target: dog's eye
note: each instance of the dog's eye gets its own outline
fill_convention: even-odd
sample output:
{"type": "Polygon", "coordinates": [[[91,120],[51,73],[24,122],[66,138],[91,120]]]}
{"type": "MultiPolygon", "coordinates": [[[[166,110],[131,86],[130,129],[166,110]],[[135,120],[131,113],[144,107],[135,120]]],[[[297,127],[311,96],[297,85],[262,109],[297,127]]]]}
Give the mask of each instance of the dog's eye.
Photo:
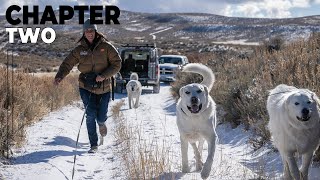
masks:
{"type": "Polygon", "coordinates": [[[299,105],[301,103],[295,102],[295,105],[299,105]]]}
{"type": "Polygon", "coordinates": [[[187,94],[190,94],[190,92],[188,91],[184,92],[187,94]]]}
{"type": "Polygon", "coordinates": [[[311,104],[311,101],[307,101],[307,104],[311,104]]]}
{"type": "Polygon", "coordinates": [[[196,91],[198,92],[196,93],[202,93],[202,90],[200,89],[196,91]]]}

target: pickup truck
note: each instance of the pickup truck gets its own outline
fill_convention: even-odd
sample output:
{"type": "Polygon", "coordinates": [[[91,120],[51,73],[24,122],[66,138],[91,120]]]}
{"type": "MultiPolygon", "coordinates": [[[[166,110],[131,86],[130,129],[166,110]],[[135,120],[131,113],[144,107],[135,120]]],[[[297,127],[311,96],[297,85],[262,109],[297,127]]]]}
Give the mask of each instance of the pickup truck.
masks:
{"type": "Polygon", "coordinates": [[[160,81],[167,82],[171,82],[175,81],[175,77],[176,71],[186,64],[188,63],[188,59],[186,56],[178,55],[163,55],[159,57],[160,69],[160,81]]]}

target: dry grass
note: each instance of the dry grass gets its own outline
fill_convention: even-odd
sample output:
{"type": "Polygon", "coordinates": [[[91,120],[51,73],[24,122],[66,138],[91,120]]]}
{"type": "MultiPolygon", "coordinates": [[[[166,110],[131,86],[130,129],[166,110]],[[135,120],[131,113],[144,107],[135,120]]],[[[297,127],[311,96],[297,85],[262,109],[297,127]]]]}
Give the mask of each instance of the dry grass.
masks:
{"type": "MultiPolygon", "coordinates": [[[[128,179],[176,179],[177,173],[174,172],[177,167],[181,170],[181,165],[177,165],[181,162],[172,162],[173,153],[174,153],[167,142],[158,143],[158,139],[153,139],[147,140],[143,139],[144,128],[138,125],[130,123],[121,111],[122,106],[125,104],[123,99],[111,108],[112,115],[116,125],[115,130],[116,147],[114,150],[114,154],[121,159],[122,166],[114,177],[119,177],[121,172],[128,179]]],[[[218,163],[218,168],[213,168],[211,174],[218,179],[231,179],[235,177],[229,174],[235,171],[241,171],[242,175],[241,179],[246,179],[254,177],[254,179],[261,179],[265,176],[264,172],[265,168],[262,163],[257,165],[257,166],[254,170],[259,173],[255,175],[244,166],[241,166],[239,162],[236,160],[232,160],[229,156],[224,154],[223,147],[219,148],[220,151],[218,163]],[[229,168],[239,166],[236,170],[229,168]]],[[[192,172],[191,179],[199,179],[199,172],[192,172]]],[[[164,135],[167,129],[163,129],[164,135]]],[[[136,119],[132,121],[138,121],[136,119]]],[[[136,124],[142,124],[141,122],[136,124]]]]}
{"type": "Polygon", "coordinates": [[[21,69],[22,71],[27,73],[34,72],[51,72],[55,70],[55,67],[59,66],[61,63],[61,59],[56,58],[52,58],[49,60],[45,57],[39,55],[22,52],[19,53],[19,56],[12,56],[12,52],[8,50],[8,55],[7,52],[0,52],[0,64],[4,64],[6,65],[7,63],[11,66],[15,68],[21,69]],[[9,60],[9,64],[8,62],[8,58],[9,60]]]}
{"type": "Polygon", "coordinates": [[[6,153],[12,146],[21,144],[25,138],[25,127],[30,124],[41,119],[46,114],[51,111],[70,103],[78,98],[78,90],[77,77],[73,75],[68,76],[57,88],[53,84],[53,77],[38,77],[18,72],[13,73],[10,69],[7,74],[7,69],[0,69],[0,83],[1,81],[0,90],[0,143],[1,156],[8,155],[6,153]]]}
{"type": "Polygon", "coordinates": [[[156,139],[149,140],[143,139],[142,135],[143,127],[134,127],[131,125],[127,124],[127,120],[124,116],[120,110],[124,104],[124,100],[119,102],[119,103],[112,107],[111,111],[115,122],[116,122],[115,137],[117,141],[118,147],[116,150],[115,154],[122,159],[125,169],[125,174],[128,179],[160,179],[165,176],[168,177],[168,174],[162,174],[165,172],[171,172],[170,166],[169,155],[169,145],[164,141],[159,145],[156,139]]]}
{"type": "MultiPolygon", "coordinates": [[[[199,62],[207,65],[212,68],[216,75],[216,82],[211,92],[212,96],[217,103],[222,106],[227,115],[220,118],[220,121],[229,122],[236,126],[242,123],[248,128],[253,129],[256,135],[251,141],[257,149],[270,140],[270,134],[266,126],[268,122],[268,115],[266,109],[266,102],[269,90],[282,83],[295,86],[299,88],[307,88],[315,92],[320,95],[320,34],[313,34],[309,39],[296,41],[282,48],[278,51],[269,51],[263,46],[255,48],[252,54],[247,58],[243,59],[226,53],[218,54],[209,54],[195,55],[191,56],[192,62],[199,62]]],[[[173,85],[172,90],[172,94],[177,97],[179,88],[190,82],[200,82],[201,78],[190,74],[178,73],[177,81],[173,85]]]]}

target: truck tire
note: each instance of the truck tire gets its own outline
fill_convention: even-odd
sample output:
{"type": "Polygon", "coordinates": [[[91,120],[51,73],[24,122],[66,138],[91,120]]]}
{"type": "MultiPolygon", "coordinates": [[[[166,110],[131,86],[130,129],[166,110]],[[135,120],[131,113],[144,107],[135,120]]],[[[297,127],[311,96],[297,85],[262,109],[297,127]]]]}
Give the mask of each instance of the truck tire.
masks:
{"type": "Polygon", "coordinates": [[[118,83],[117,81],[115,89],[116,94],[117,93],[122,93],[123,91],[123,83],[118,83]]]}

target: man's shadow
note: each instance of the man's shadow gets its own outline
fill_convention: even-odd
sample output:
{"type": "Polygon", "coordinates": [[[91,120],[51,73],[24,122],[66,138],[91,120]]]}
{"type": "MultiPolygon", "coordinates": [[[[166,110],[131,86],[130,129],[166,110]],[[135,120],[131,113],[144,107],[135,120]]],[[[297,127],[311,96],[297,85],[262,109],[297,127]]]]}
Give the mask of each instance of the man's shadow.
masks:
{"type": "MultiPolygon", "coordinates": [[[[86,151],[79,151],[78,149],[76,153],[75,150],[70,151],[62,150],[48,150],[46,151],[37,151],[27,154],[14,158],[13,161],[14,164],[30,164],[43,162],[47,162],[51,159],[55,157],[64,156],[69,156],[71,157],[75,155],[83,155],[81,154],[88,152],[86,151]]],[[[56,136],[53,140],[53,141],[47,143],[44,145],[55,146],[66,146],[70,147],[75,148],[76,142],[72,139],[67,137],[61,136],[56,136]]],[[[80,148],[87,144],[88,143],[78,143],[78,148],[80,148]]]]}

